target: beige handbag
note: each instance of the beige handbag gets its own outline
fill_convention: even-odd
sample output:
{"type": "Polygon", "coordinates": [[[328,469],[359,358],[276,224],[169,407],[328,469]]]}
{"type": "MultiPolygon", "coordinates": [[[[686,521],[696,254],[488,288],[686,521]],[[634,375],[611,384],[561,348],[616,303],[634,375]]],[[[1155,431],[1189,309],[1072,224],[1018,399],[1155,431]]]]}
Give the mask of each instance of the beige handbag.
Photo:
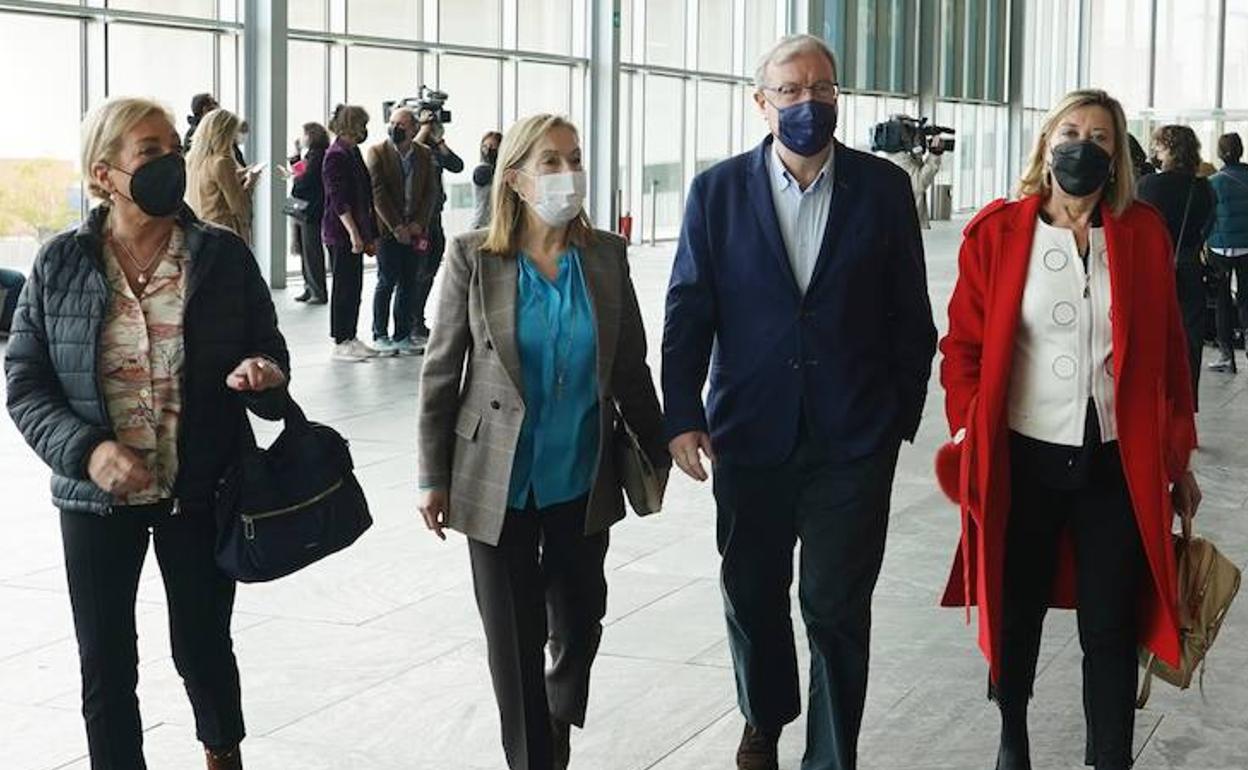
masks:
{"type": "Polygon", "coordinates": [[[1223,555],[1209,540],[1193,535],[1191,517],[1182,516],[1182,534],[1173,536],[1176,549],[1181,643],[1181,666],[1176,669],[1157,659],[1156,655],[1145,648],[1140,648],[1140,661],[1145,673],[1136,708],[1143,708],[1149,698],[1151,681],[1153,675],[1181,689],[1189,688],[1198,666],[1203,683],[1205,657],[1216,638],[1228,610],[1240,587],[1241,573],[1238,567],[1223,555]]]}
{"type": "Polygon", "coordinates": [[[613,440],[613,451],[619,480],[633,510],[639,516],[646,516],[660,512],[668,476],[668,468],[656,468],[642,448],[636,434],[624,418],[617,402],[614,406],[615,412],[615,426],[613,440]]]}

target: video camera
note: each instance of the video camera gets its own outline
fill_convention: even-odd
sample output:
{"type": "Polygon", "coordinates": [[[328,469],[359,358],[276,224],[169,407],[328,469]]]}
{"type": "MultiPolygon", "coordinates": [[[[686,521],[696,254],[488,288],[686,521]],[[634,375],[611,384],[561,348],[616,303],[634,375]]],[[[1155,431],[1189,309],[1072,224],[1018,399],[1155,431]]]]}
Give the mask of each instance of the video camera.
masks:
{"type": "Polygon", "coordinates": [[[930,150],[936,138],[941,138],[943,146],[942,151],[950,151],[954,149],[955,141],[952,135],[956,133],[955,129],[941,126],[929,125],[927,118],[917,119],[903,115],[894,115],[889,120],[873,126],[870,132],[872,152],[895,153],[905,151],[920,155],[930,150]]]}
{"type": "Polygon", "coordinates": [[[409,108],[415,113],[418,123],[421,114],[427,112],[431,114],[434,121],[441,124],[451,123],[452,119],[452,113],[444,108],[449,95],[444,92],[422,85],[418,96],[383,102],[384,119],[388,122],[393,111],[400,108],[409,108]]]}

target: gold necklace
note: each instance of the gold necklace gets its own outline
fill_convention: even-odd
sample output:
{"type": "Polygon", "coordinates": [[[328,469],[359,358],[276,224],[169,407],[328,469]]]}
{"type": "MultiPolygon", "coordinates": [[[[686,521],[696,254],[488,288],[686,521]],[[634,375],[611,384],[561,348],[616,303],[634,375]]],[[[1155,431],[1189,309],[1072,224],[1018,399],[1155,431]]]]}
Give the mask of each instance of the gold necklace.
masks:
{"type": "Polygon", "coordinates": [[[146,285],[149,279],[149,274],[168,248],[172,235],[172,231],[161,245],[156,249],[145,263],[141,263],[135,256],[132,250],[120,239],[113,235],[109,235],[109,242],[119,248],[128,262],[138,271],[137,281],[141,285],[146,285]]]}

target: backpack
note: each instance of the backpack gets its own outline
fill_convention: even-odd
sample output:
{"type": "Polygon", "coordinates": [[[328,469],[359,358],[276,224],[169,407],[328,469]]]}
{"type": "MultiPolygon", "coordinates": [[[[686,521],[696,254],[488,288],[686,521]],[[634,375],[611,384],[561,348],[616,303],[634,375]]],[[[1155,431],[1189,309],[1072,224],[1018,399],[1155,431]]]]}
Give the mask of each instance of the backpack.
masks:
{"type": "Polygon", "coordinates": [[[1159,660],[1155,654],[1143,647],[1139,651],[1140,663],[1144,670],[1144,677],[1136,705],[1142,709],[1149,699],[1151,680],[1154,675],[1180,689],[1188,689],[1199,665],[1202,692],[1206,656],[1240,587],[1241,573],[1238,567],[1228,559],[1207,539],[1193,535],[1191,517],[1182,516],[1182,533],[1174,536],[1178,577],[1181,660],[1177,669],[1159,660]]]}

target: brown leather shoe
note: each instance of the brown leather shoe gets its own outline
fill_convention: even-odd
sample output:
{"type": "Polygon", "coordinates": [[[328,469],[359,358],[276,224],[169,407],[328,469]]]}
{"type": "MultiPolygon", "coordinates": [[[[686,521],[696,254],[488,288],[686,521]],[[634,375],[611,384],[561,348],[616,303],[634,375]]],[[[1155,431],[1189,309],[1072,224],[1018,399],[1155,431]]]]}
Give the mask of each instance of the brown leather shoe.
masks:
{"type": "Polygon", "coordinates": [[[233,749],[217,751],[205,748],[205,753],[207,770],[243,770],[241,759],[241,749],[236,745],[233,749]]]}
{"type": "Polygon", "coordinates": [[[777,749],[780,731],[764,731],[746,723],[736,757],[737,770],[779,770],[777,749]]]}

